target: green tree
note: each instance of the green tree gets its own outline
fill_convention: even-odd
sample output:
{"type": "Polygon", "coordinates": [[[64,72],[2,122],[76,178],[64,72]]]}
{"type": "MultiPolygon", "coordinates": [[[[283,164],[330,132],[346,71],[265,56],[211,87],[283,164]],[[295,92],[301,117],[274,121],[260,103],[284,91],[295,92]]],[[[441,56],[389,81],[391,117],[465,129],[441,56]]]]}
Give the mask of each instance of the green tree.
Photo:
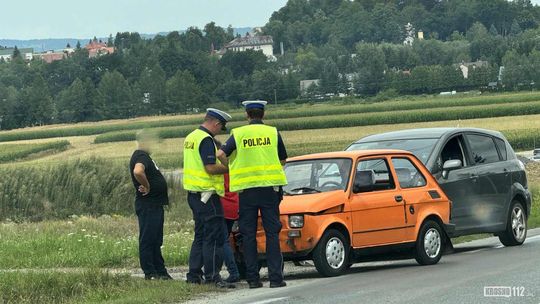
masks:
{"type": "Polygon", "coordinates": [[[167,105],[166,107],[167,113],[183,113],[195,110],[199,110],[207,103],[203,98],[203,93],[192,74],[188,71],[178,71],[175,76],[168,80],[166,84],[167,98],[167,105]]]}
{"type": "Polygon", "coordinates": [[[41,125],[53,122],[55,114],[55,109],[52,97],[51,97],[46,83],[42,76],[36,75],[33,79],[30,86],[24,88],[19,95],[19,96],[20,114],[25,116],[21,125],[26,126],[41,125]]]}
{"type": "Polygon", "coordinates": [[[361,43],[356,46],[357,54],[353,61],[358,75],[354,86],[357,93],[371,95],[378,93],[384,85],[385,81],[385,72],[387,69],[384,53],[380,47],[374,44],[361,43]]]}
{"type": "Polygon", "coordinates": [[[103,110],[103,116],[108,119],[132,117],[136,111],[136,107],[133,103],[132,98],[132,91],[126,79],[117,70],[112,72],[106,72],[103,76],[97,88],[97,97],[99,101],[99,105],[103,110]]]}
{"type": "Polygon", "coordinates": [[[256,99],[266,100],[269,102],[274,102],[277,97],[277,100],[282,100],[284,95],[282,82],[280,74],[270,69],[259,71],[255,71],[252,78],[253,86],[253,91],[250,97],[256,99]]]}
{"type": "Polygon", "coordinates": [[[262,52],[253,50],[247,50],[241,52],[229,51],[224,54],[220,61],[221,66],[225,67],[231,70],[235,78],[236,77],[242,77],[252,75],[256,69],[264,69],[267,65],[267,58],[262,52]]]}
{"type": "Polygon", "coordinates": [[[158,114],[163,113],[167,110],[166,107],[167,96],[166,89],[166,77],[165,72],[158,63],[152,68],[146,68],[141,74],[138,82],[140,91],[137,97],[137,102],[141,107],[140,113],[146,115],[158,114]]]}
{"type": "Polygon", "coordinates": [[[340,75],[337,66],[334,61],[330,59],[325,64],[322,72],[320,76],[320,90],[324,93],[332,93],[337,94],[339,90],[340,84],[340,75]]]}
{"type": "Polygon", "coordinates": [[[96,96],[95,87],[89,78],[84,81],[77,78],[69,87],[60,92],[57,99],[58,115],[58,120],[61,122],[72,122],[93,121],[101,118],[100,111],[96,102],[96,96]]]}

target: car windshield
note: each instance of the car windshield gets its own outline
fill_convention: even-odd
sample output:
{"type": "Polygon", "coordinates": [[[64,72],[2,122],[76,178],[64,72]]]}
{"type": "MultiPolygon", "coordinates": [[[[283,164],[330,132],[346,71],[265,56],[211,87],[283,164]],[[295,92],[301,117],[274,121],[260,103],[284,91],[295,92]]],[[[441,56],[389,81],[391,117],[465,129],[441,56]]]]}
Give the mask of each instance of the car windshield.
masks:
{"type": "Polygon", "coordinates": [[[355,143],[350,146],[347,150],[349,151],[358,150],[389,149],[396,149],[408,151],[412,153],[421,160],[424,164],[427,162],[430,155],[438,139],[429,138],[427,139],[415,139],[393,140],[375,142],[355,143]]]}
{"type": "Polygon", "coordinates": [[[286,195],[298,195],[325,192],[340,190],[346,190],[349,180],[352,164],[352,160],[347,158],[338,158],[334,159],[321,159],[300,161],[288,162],[285,166],[284,170],[289,184],[283,188],[286,195]]]}

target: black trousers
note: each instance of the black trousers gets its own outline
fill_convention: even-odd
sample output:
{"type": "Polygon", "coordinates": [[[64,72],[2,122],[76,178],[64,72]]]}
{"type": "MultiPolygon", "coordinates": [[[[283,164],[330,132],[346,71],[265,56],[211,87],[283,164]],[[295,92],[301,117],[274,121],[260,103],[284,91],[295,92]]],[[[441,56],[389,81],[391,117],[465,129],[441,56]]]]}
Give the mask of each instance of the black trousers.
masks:
{"type": "Polygon", "coordinates": [[[162,275],[167,274],[161,249],[163,242],[164,210],[162,206],[145,206],[137,208],[136,213],[138,218],[139,230],[139,257],[141,267],[145,275],[162,275]]]}
{"type": "Polygon", "coordinates": [[[200,282],[204,274],[204,279],[208,282],[221,280],[219,273],[223,264],[224,222],[223,211],[219,196],[214,194],[205,205],[201,200],[200,194],[196,193],[188,193],[188,204],[192,210],[195,224],[194,231],[194,238],[191,249],[189,259],[189,271],[187,275],[187,280],[191,282],[200,282]],[[204,266],[204,273],[202,270],[204,266]]]}
{"type": "Polygon", "coordinates": [[[281,195],[275,191],[273,187],[258,188],[246,189],[239,194],[239,226],[243,241],[244,258],[246,265],[246,278],[248,282],[258,281],[260,279],[259,274],[257,245],[256,238],[258,215],[260,210],[262,222],[266,237],[266,257],[268,268],[270,282],[279,283],[283,281],[283,275],[282,271],[283,259],[280,247],[279,236],[282,226],[280,220],[279,206],[281,199],[281,195]]]}

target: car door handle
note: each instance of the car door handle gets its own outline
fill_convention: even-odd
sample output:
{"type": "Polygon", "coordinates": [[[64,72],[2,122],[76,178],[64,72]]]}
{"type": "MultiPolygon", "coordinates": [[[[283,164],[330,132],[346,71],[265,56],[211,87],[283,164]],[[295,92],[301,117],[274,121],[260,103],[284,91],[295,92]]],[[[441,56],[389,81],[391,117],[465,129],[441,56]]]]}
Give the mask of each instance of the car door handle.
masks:
{"type": "Polygon", "coordinates": [[[395,197],[395,201],[399,203],[403,201],[403,197],[400,195],[396,196],[395,197]]]}

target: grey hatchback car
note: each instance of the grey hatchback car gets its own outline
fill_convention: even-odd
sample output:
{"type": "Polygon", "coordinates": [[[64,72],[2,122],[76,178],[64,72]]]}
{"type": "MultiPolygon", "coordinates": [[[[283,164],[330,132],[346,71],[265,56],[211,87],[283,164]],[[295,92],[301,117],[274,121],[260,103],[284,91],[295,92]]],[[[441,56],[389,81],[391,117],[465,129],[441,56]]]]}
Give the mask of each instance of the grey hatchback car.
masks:
{"type": "Polygon", "coordinates": [[[531,211],[531,194],[528,188],[527,179],[524,165],[516,156],[511,146],[503,135],[499,132],[489,130],[470,128],[425,128],[399,131],[367,136],[350,145],[346,150],[387,149],[400,149],[412,152],[423,162],[437,180],[452,202],[452,214],[451,221],[455,226],[455,230],[451,233],[451,237],[480,233],[494,233],[505,246],[521,245],[525,240],[527,232],[527,219],[531,211]]]}

